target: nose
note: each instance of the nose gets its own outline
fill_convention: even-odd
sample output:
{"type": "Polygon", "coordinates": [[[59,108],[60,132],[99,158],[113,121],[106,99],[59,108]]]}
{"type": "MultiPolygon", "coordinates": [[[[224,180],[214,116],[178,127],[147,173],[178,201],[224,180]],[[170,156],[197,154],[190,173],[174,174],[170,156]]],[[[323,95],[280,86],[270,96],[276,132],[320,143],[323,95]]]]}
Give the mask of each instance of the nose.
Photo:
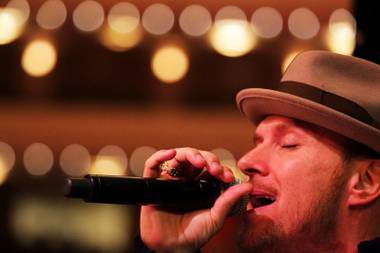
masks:
{"type": "Polygon", "coordinates": [[[265,155],[261,152],[257,152],[259,151],[255,149],[253,149],[247,153],[242,157],[240,159],[237,164],[239,169],[245,174],[248,176],[252,176],[255,174],[259,174],[263,176],[264,176],[268,175],[269,171],[269,167],[268,162],[265,155]]]}

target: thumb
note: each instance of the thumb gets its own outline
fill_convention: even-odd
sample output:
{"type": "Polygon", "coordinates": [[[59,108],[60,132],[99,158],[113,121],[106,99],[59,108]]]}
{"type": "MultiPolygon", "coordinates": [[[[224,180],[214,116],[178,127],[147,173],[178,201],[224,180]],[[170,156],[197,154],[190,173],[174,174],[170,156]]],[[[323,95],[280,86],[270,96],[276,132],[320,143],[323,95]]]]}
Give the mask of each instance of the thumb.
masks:
{"type": "Polygon", "coordinates": [[[212,219],[216,222],[223,222],[226,217],[227,216],[234,205],[239,199],[245,195],[249,194],[252,190],[252,185],[249,183],[243,183],[245,184],[241,184],[235,185],[229,188],[224,192],[222,193],[215,203],[211,210],[210,209],[212,219]]]}

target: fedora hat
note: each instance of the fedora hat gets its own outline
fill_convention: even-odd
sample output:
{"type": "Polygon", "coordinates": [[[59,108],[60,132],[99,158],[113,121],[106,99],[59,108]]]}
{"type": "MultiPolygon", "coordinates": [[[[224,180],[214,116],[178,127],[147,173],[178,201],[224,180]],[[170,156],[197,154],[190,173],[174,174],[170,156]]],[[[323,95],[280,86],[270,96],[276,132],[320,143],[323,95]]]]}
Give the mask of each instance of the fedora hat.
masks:
{"type": "Polygon", "coordinates": [[[355,57],[341,55],[325,51],[307,51],[296,56],[285,72],[276,90],[257,88],[244,89],[237,94],[236,99],[239,110],[252,121],[255,126],[268,115],[278,115],[306,121],[328,129],[367,146],[380,154],[380,65],[355,57]]]}

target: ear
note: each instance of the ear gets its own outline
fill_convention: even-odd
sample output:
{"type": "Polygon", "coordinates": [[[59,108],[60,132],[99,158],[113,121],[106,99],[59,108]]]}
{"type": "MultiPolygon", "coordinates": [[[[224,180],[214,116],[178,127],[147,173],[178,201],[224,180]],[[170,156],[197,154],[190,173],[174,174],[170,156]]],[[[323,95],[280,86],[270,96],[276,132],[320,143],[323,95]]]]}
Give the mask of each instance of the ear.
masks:
{"type": "Polygon", "coordinates": [[[369,204],[376,200],[380,195],[380,160],[365,159],[367,160],[358,161],[356,171],[352,176],[349,182],[349,191],[348,206],[361,206],[369,204]]]}

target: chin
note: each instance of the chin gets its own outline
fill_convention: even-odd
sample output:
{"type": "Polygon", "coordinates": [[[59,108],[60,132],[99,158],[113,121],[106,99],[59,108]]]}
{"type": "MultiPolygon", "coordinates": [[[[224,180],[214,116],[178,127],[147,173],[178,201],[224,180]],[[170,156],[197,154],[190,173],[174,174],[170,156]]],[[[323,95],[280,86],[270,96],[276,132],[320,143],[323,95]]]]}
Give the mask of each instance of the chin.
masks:
{"type": "Polygon", "coordinates": [[[253,214],[255,213],[251,211],[246,213],[246,217],[243,221],[242,228],[239,234],[239,239],[238,244],[243,252],[278,252],[278,246],[280,243],[283,234],[280,229],[278,224],[275,224],[273,220],[266,216],[253,214]]]}

